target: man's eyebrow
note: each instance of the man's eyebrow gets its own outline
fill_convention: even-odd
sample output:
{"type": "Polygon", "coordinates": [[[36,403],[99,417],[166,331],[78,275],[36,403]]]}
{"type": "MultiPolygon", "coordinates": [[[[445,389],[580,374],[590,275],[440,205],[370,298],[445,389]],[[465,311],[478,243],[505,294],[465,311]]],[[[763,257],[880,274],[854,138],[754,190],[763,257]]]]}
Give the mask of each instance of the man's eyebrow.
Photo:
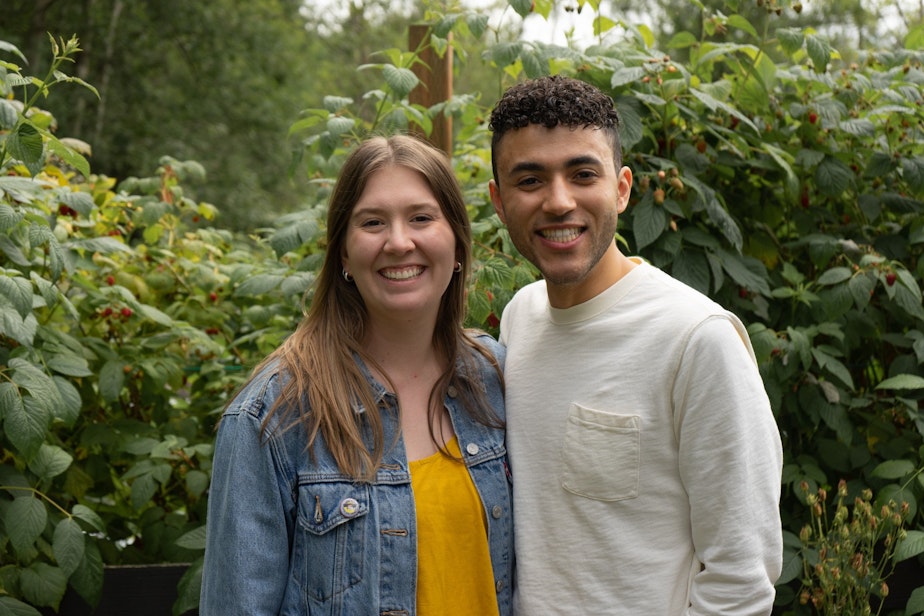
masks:
{"type": "MultiPolygon", "coordinates": [[[[565,168],[570,168],[587,165],[597,166],[603,164],[597,157],[590,155],[583,155],[568,159],[565,163],[565,168]]],[[[518,163],[511,168],[510,173],[517,173],[535,171],[542,171],[547,167],[540,163],[533,161],[523,161],[518,163]]]]}

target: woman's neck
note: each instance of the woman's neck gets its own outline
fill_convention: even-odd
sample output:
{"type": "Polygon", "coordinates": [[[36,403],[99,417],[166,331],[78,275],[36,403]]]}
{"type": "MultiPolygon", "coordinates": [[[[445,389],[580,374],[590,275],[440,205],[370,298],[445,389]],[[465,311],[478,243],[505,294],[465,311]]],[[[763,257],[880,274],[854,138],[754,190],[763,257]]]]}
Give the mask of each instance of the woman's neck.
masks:
{"type": "Polygon", "coordinates": [[[433,343],[433,328],[416,328],[412,331],[384,331],[380,328],[371,332],[364,342],[365,349],[374,363],[370,368],[375,376],[397,396],[403,440],[408,460],[420,459],[433,454],[453,436],[453,428],[450,419],[440,401],[430,398],[435,386],[446,369],[448,359],[440,357],[433,343]]]}

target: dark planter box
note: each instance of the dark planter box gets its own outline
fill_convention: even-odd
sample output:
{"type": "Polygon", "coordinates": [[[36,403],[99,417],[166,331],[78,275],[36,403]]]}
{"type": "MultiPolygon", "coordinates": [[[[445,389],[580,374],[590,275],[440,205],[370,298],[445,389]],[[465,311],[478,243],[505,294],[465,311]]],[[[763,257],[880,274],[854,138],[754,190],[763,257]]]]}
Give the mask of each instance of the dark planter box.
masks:
{"type": "MultiPolygon", "coordinates": [[[[173,603],[177,600],[177,586],[180,579],[187,569],[188,564],[172,564],[112,566],[104,567],[104,579],[101,600],[95,611],[78,595],[69,589],[61,603],[57,616],[171,616],[173,603]]],[[[198,616],[198,611],[189,611],[182,616],[198,616]]],[[[55,612],[51,610],[44,610],[45,616],[55,616],[55,612]]]]}

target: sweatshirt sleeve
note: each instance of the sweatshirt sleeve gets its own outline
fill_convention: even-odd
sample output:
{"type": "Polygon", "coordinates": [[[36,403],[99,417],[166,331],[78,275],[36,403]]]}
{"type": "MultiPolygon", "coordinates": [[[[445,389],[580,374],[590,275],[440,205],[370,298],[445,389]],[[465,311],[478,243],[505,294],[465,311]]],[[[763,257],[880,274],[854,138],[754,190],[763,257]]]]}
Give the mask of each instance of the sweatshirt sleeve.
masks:
{"type": "Polygon", "coordinates": [[[693,577],[688,616],[756,616],[770,615],[775,594],[774,585],[782,568],[782,536],[779,509],[782,461],[781,440],[745,329],[734,316],[708,318],[692,331],[679,367],[673,393],[681,478],[689,497],[694,548],[702,567],[693,577]]]}

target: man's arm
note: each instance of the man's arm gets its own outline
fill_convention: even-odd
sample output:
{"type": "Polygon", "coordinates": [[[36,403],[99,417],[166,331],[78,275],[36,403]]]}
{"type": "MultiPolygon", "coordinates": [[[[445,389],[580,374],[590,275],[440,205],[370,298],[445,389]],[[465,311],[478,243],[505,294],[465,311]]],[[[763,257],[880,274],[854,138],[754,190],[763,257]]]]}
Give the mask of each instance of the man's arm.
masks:
{"type": "Polygon", "coordinates": [[[690,498],[692,536],[695,550],[703,569],[692,580],[690,616],[770,615],[775,594],[774,584],[782,568],[782,539],[779,505],[781,485],[782,452],[779,434],[745,330],[737,319],[716,317],[701,324],[691,335],[673,391],[680,451],[680,474],[690,498]]]}

